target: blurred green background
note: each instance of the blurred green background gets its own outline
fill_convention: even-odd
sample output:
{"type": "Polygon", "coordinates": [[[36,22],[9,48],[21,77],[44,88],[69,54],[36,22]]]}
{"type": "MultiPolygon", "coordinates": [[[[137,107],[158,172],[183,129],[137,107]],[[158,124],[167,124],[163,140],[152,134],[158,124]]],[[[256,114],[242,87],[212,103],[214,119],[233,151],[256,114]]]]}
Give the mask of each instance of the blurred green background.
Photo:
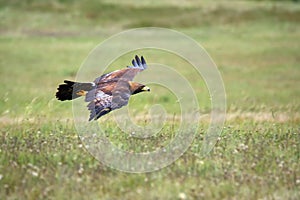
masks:
{"type": "MultiPolygon", "coordinates": [[[[0,2],[1,30],[1,74],[3,97],[1,102],[0,113],[15,115],[24,113],[24,104],[30,104],[34,97],[49,101],[55,92],[56,85],[64,79],[74,79],[77,71],[88,54],[95,46],[108,37],[121,31],[130,28],[153,26],[172,28],[182,32],[197,40],[208,52],[216,63],[223,76],[228,97],[228,108],[235,111],[240,109],[251,110],[263,109],[267,111],[274,110],[299,110],[298,100],[299,96],[299,67],[299,37],[300,5],[291,1],[178,1],[126,1],[122,2],[114,1],[34,1],[4,1],[0,2]]],[[[157,63],[168,58],[155,58],[157,63]]],[[[125,59],[121,64],[127,63],[125,59]]]]}
{"type": "MultiPolygon", "coordinates": [[[[299,165],[300,151],[299,117],[300,107],[300,5],[297,0],[251,1],[223,0],[181,1],[177,0],[145,1],[132,0],[124,1],[111,0],[91,1],[60,0],[48,1],[37,0],[11,1],[0,0],[0,89],[2,93],[0,101],[1,152],[0,159],[0,199],[142,199],[260,199],[298,199],[300,188],[299,165]],[[101,165],[84,150],[73,127],[71,103],[58,102],[54,97],[57,85],[65,79],[74,79],[80,66],[90,51],[101,42],[112,35],[128,29],[149,26],[170,28],[184,33],[193,38],[206,49],[218,67],[223,78],[227,96],[227,121],[221,139],[214,150],[208,158],[199,158],[198,155],[207,122],[201,122],[201,127],[195,141],[187,153],[170,167],[155,173],[134,175],[121,173],[101,165]]],[[[173,109],[173,98],[160,91],[152,96],[141,95],[131,101],[130,108],[135,109],[146,110],[157,101],[173,109]]],[[[191,82],[202,105],[201,111],[208,114],[210,105],[209,96],[202,82],[195,78],[193,70],[185,70],[184,74],[191,82]]],[[[109,115],[103,122],[108,129],[110,139],[116,142],[132,141],[130,137],[117,130],[109,123],[109,115]]],[[[162,63],[169,61],[168,55],[163,53],[150,58],[151,62],[162,63]]],[[[173,129],[177,122],[169,121],[172,126],[166,128],[158,140],[165,138],[173,129]]],[[[116,62],[119,69],[129,64],[129,60],[124,58],[116,62]]],[[[184,64],[181,60],[172,60],[174,66],[184,64]]],[[[154,140],[150,145],[157,146],[154,140]]]]}

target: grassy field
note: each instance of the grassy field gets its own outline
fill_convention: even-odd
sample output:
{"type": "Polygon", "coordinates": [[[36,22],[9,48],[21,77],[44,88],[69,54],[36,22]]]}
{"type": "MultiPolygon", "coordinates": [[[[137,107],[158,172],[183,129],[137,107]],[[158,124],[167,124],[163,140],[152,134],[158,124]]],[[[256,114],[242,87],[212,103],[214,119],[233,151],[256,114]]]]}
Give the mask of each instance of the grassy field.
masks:
{"type": "MultiPolygon", "coordinates": [[[[50,1],[31,0],[33,1],[0,1],[0,88],[2,92],[0,103],[0,199],[298,199],[300,195],[300,86],[300,4],[292,1],[200,1],[188,1],[168,0],[151,2],[131,0],[119,4],[115,1],[50,1]],[[227,97],[227,120],[218,142],[212,152],[205,158],[200,156],[201,145],[208,124],[207,120],[200,121],[198,133],[187,152],[170,166],[156,172],[141,174],[128,174],[107,167],[95,159],[86,151],[78,137],[73,121],[72,104],[67,102],[59,102],[54,97],[57,86],[63,79],[74,79],[80,66],[90,51],[97,45],[111,35],[127,29],[144,26],[161,26],[175,29],[192,37],[205,48],[217,65],[223,78],[227,97]]],[[[136,96],[130,100],[130,110],[137,115],[144,115],[150,106],[156,103],[165,106],[167,110],[173,110],[174,98],[163,91],[158,90],[150,94],[136,96]]],[[[210,101],[205,87],[192,70],[184,70],[180,72],[190,81],[199,100],[201,112],[208,114],[210,110],[210,101]]],[[[132,141],[130,136],[114,129],[111,116],[107,115],[101,122],[105,125],[110,139],[128,149],[132,141]]],[[[170,63],[175,66],[182,65],[182,60],[170,60],[167,54],[161,53],[152,58],[150,53],[144,52],[149,62],[170,63]]],[[[154,141],[167,141],[173,133],[171,128],[179,122],[170,120],[166,126],[154,141]]],[[[122,66],[128,64],[128,59],[117,60],[122,66]]],[[[153,148],[161,144],[152,141],[153,148]]]]}

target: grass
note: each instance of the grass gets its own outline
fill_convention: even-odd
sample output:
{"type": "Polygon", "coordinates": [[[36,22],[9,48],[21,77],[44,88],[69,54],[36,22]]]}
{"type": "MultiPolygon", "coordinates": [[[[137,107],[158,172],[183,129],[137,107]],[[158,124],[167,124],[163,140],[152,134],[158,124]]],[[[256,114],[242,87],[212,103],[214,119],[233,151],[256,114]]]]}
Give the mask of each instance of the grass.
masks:
{"type": "MultiPolygon", "coordinates": [[[[180,193],[184,193],[190,198],[229,198],[238,197],[243,199],[252,198],[296,198],[299,191],[299,130],[289,123],[283,124],[242,122],[225,127],[224,132],[217,145],[207,158],[198,158],[199,146],[203,138],[201,132],[195,139],[189,150],[178,160],[172,165],[157,172],[146,174],[128,174],[110,169],[100,164],[85,151],[77,137],[76,131],[68,123],[49,123],[27,124],[23,122],[22,126],[5,128],[1,138],[2,150],[1,162],[2,166],[10,166],[1,168],[3,186],[2,195],[12,197],[25,197],[29,199],[42,198],[64,199],[67,193],[73,199],[83,198],[87,199],[96,198],[108,199],[121,197],[125,199],[137,198],[162,199],[176,199],[180,193]]],[[[118,139],[122,141],[124,136],[120,135],[118,139]]]]}
{"type": "MultiPolygon", "coordinates": [[[[178,0],[154,2],[132,0],[117,4],[117,1],[105,1],[99,2],[57,1],[47,2],[35,0],[18,2],[0,2],[0,75],[2,96],[0,96],[0,199],[180,199],[297,199],[300,194],[300,129],[299,50],[299,4],[291,2],[224,1],[188,1],[178,7],[178,0]],[[228,109],[227,120],[222,133],[213,151],[206,157],[201,157],[201,146],[208,124],[206,117],[200,122],[198,131],[193,142],[184,155],[171,165],[156,172],[141,174],[128,174],[107,167],[92,157],[85,149],[78,137],[73,121],[71,103],[59,102],[54,98],[57,86],[63,79],[74,79],[81,64],[91,50],[99,43],[111,35],[127,28],[141,26],[161,26],[173,28],[189,35],[203,45],[216,63],[223,77],[226,90],[228,109]]],[[[180,124],[175,118],[170,117],[161,132],[153,139],[138,141],[129,135],[122,133],[115,125],[110,114],[99,122],[105,129],[108,138],[116,145],[125,149],[152,150],[168,142],[174,135],[174,128],[180,124]]],[[[191,84],[199,100],[201,112],[208,114],[210,110],[209,95],[202,79],[191,69],[186,67],[188,63],[168,53],[143,50],[139,52],[145,56],[149,62],[168,64],[181,72],[191,84]]],[[[162,104],[171,116],[177,110],[175,99],[168,90],[152,85],[152,93],[138,95],[130,100],[130,112],[136,123],[145,123],[139,119],[146,117],[148,109],[156,103],[162,104]]],[[[135,52],[130,52],[113,63],[108,70],[116,69],[127,64],[135,52]]]]}

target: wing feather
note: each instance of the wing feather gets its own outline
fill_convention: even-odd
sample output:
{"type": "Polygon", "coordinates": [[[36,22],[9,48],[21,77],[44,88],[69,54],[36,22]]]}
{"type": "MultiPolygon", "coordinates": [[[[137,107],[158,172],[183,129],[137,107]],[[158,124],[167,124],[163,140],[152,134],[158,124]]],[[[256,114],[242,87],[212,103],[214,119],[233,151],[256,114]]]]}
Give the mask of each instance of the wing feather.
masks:
{"type": "Polygon", "coordinates": [[[89,121],[93,120],[91,119],[95,119],[95,120],[111,111],[112,96],[106,94],[100,90],[96,90],[96,89],[92,91],[89,91],[87,95],[85,100],[90,102],[87,106],[90,111],[90,116],[89,121]]]}
{"type": "Polygon", "coordinates": [[[128,104],[129,99],[131,95],[131,92],[129,87],[129,83],[126,81],[119,81],[117,85],[113,91],[109,94],[104,93],[103,91],[98,88],[99,89],[94,89],[88,92],[86,95],[85,101],[90,102],[87,107],[90,112],[90,116],[89,121],[94,120],[92,119],[97,120],[97,119],[113,110],[118,109],[128,104]]]}
{"type": "Polygon", "coordinates": [[[129,99],[131,95],[130,86],[129,88],[129,83],[125,81],[119,81],[116,87],[113,91],[112,96],[112,107],[113,109],[117,109],[122,107],[128,104],[129,99]]]}

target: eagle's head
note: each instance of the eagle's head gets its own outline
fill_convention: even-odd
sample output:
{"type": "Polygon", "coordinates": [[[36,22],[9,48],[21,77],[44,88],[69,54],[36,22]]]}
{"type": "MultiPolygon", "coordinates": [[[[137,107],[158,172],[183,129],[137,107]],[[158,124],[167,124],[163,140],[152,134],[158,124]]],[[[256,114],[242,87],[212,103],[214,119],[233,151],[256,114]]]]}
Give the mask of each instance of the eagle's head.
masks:
{"type": "Polygon", "coordinates": [[[132,95],[142,92],[150,92],[150,88],[147,86],[139,83],[133,82],[131,82],[130,85],[130,89],[132,93],[132,95]]]}

